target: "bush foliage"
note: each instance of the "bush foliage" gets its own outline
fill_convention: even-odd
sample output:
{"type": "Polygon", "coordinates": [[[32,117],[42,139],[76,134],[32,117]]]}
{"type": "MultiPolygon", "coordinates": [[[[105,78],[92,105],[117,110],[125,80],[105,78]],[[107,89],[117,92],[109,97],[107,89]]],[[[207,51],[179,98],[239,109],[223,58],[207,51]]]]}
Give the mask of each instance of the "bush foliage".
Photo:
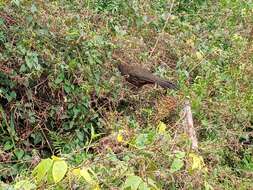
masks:
{"type": "Polygon", "coordinates": [[[253,5],[252,1],[222,0],[217,2],[196,0],[192,1],[181,0],[177,1],[157,0],[135,1],[111,0],[81,1],[77,0],[35,1],[18,0],[0,2],[0,123],[1,127],[0,140],[0,186],[4,189],[134,189],[252,189],[253,161],[252,149],[253,139],[253,79],[253,5]],[[136,63],[141,64],[162,77],[178,83],[181,89],[177,92],[146,86],[138,90],[129,87],[116,69],[119,62],[136,63]],[[199,152],[191,151],[191,144],[181,125],[182,118],[179,113],[186,98],[191,99],[194,122],[199,142],[199,152]]]}

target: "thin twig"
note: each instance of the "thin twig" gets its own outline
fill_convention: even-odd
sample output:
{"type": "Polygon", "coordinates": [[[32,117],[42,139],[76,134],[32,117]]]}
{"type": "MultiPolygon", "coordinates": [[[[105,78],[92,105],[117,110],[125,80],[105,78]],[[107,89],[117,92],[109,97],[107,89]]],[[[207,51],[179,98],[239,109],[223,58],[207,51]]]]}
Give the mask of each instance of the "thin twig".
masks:
{"type": "Polygon", "coordinates": [[[52,155],[54,153],[50,143],[46,135],[41,127],[40,128],[40,129],[46,141],[51,152],[52,155]]]}

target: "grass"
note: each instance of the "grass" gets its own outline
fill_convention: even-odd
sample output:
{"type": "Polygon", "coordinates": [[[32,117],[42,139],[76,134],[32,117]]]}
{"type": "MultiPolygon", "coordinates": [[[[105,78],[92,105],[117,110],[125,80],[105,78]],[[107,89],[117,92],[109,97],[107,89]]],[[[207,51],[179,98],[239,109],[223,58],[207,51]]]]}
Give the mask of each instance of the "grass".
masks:
{"type": "MultiPolygon", "coordinates": [[[[172,1],[159,0],[151,1],[77,1],[39,1],[33,2],[17,0],[13,1],[0,1],[0,120],[1,126],[0,153],[1,188],[32,189],[191,189],[251,189],[253,169],[252,149],[253,97],[253,51],[252,42],[253,4],[249,1],[172,1]],[[158,75],[178,83],[181,89],[177,92],[146,86],[138,90],[132,90],[119,74],[117,67],[119,61],[142,64],[158,75]],[[199,152],[193,152],[188,138],[181,126],[180,112],[183,100],[190,98],[199,145],[199,152]],[[69,168],[59,182],[55,183],[55,176],[65,171],[53,173],[53,182],[48,175],[46,179],[38,180],[39,173],[31,175],[35,167],[45,159],[55,155],[59,158],[52,158],[54,163],[63,164],[62,158],[69,168]]],[[[43,168],[50,168],[48,162],[43,168]]]]}

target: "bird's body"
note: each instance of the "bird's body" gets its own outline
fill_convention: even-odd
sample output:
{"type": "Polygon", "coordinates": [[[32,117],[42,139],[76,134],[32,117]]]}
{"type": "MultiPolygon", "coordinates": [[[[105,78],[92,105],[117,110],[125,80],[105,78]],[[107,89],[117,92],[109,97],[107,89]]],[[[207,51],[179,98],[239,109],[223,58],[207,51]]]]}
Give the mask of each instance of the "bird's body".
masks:
{"type": "Polygon", "coordinates": [[[119,70],[123,76],[125,76],[127,81],[134,85],[138,87],[140,87],[147,84],[155,84],[159,85],[164,88],[177,89],[179,88],[173,83],[167,80],[162,79],[159,77],[153,74],[148,70],[138,65],[136,65],[124,64],[122,63],[118,65],[119,70]]]}

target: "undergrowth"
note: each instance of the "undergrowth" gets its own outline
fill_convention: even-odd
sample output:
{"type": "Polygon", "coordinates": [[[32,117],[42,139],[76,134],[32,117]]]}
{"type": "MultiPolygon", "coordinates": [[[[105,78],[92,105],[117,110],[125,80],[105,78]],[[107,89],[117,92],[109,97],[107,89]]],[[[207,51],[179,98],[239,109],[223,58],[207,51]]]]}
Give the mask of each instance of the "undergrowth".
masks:
{"type": "Polygon", "coordinates": [[[149,189],[251,189],[253,182],[253,133],[253,45],[253,3],[249,1],[232,1],[228,0],[216,1],[185,0],[175,1],[160,0],[132,1],[114,0],[80,1],[76,0],[38,1],[13,0],[0,2],[0,123],[1,127],[0,140],[0,180],[2,189],[149,189]],[[117,66],[118,62],[136,63],[148,68],[157,75],[179,84],[180,90],[176,92],[149,85],[134,90],[120,75],[117,66]],[[185,99],[190,99],[192,108],[194,123],[199,143],[199,149],[196,153],[191,148],[191,143],[182,126],[182,117],[180,113],[185,99]]]}

